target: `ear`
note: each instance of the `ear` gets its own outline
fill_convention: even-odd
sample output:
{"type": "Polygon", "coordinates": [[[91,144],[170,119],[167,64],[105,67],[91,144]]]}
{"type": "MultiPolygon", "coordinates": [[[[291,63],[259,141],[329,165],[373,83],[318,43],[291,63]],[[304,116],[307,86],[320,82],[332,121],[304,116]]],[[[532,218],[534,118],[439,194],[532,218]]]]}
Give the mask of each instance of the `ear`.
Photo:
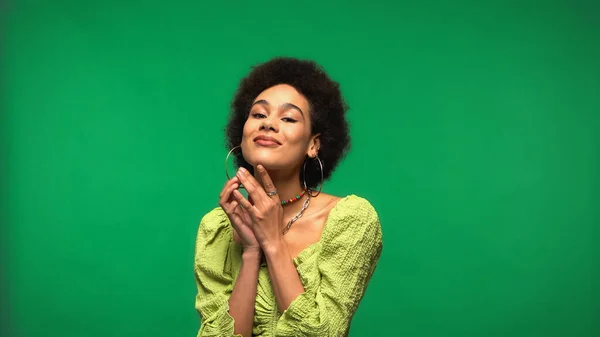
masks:
{"type": "Polygon", "coordinates": [[[309,142],[309,146],[308,148],[307,155],[312,158],[315,158],[318,154],[320,147],[320,134],[316,134],[312,136],[309,142]]]}

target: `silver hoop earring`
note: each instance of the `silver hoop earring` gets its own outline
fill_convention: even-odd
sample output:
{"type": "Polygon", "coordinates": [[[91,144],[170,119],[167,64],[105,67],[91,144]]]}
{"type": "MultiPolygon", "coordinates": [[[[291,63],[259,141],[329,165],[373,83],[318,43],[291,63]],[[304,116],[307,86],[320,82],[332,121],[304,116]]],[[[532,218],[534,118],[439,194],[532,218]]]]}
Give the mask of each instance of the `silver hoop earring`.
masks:
{"type": "MultiPolygon", "coordinates": [[[[231,179],[228,173],[228,169],[227,164],[228,164],[228,160],[230,156],[233,152],[235,150],[238,148],[242,149],[240,148],[242,147],[238,145],[238,146],[233,147],[229,152],[226,157],[225,162],[225,171],[227,179],[227,180],[231,180],[231,179]]],[[[240,188],[244,188],[242,184],[240,182],[239,187],[240,188]]]]}
{"type": "Polygon", "coordinates": [[[312,190],[309,189],[307,184],[306,181],[306,165],[307,161],[306,159],[303,165],[303,181],[304,187],[308,194],[312,197],[317,197],[322,191],[324,179],[323,166],[322,162],[318,156],[318,154],[315,158],[318,162],[320,167],[321,177],[321,182],[319,186],[319,190],[317,194],[315,195],[312,194],[312,190]]]}

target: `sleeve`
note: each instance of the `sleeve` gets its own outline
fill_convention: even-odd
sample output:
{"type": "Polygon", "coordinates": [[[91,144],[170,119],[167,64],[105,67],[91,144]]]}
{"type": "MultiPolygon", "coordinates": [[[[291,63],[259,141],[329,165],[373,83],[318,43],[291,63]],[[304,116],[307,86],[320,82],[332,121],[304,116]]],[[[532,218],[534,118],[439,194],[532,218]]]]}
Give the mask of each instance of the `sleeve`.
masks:
{"type": "Polygon", "coordinates": [[[230,316],[228,303],[233,287],[234,280],[228,260],[232,234],[228,219],[224,212],[218,208],[204,215],[200,223],[196,240],[194,269],[197,288],[197,294],[195,302],[195,307],[201,317],[201,326],[197,335],[205,337],[214,336],[242,336],[234,334],[234,319],[230,316]]]}
{"type": "Polygon", "coordinates": [[[366,290],[368,284],[373,274],[383,248],[381,228],[377,214],[371,205],[364,199],[358,197],[357,202],[348,202],[335,216],[327,233],[323,233],[323,246],[319,261],[320,284],[296,298],[282,315],[277,325],[277,336],[343,336],[347,335],[352,318],[366,290]]]}

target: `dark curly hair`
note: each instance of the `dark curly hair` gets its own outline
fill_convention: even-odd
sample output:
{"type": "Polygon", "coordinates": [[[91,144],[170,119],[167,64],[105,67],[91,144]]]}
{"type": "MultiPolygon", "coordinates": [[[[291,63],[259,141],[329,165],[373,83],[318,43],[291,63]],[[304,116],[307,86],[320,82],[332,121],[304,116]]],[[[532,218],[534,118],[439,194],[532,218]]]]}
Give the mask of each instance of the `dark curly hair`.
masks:
{"type": "MultiPolygon", "coordinates": [[[[308,60],[301,60],[289,57],[277,57],[253,67],[250,73],[242,79],[231,103],[231,113],[226,129],[226,142],[229,149],[241,144],[243,133],[243,129],[253,102],[262,91],[279,84],[287,84],[293,87],[306,98],[310,106],[311,126],[311,134],[320,134],[320,144],[319,157],[323,164],[323,179],[328,180],[337,165],[350,149],[350,143],[349,126],[345,116],[348,106],[341,95],[339,83],[333,81],[316,62],[308,60]]],[[[320,167],[317,160],[310,160],[307,155],[306,172],[306,182],[309,188],[315,188],[321,181],[320,167]]],[[[235,155],[237,165],[242,166],[253,172],[252,166],[244,160],[242,153],[238,151],[235,155]]],[[[303,181],[302,171],[299,178],[303,181]]]]}

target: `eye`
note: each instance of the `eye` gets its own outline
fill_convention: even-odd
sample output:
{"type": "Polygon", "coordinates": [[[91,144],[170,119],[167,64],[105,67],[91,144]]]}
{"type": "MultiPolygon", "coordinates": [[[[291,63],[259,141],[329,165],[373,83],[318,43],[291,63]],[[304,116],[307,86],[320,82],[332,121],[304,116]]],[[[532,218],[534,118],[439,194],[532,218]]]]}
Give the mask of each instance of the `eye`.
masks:
{"type": "Polygon", "coordinates": [[[264,114],[260,113],[251,113],[251,115],[253,118],[257,118],[259,119],[267,117],[264,114]]]}
{"type": "Polygon", "coordinates": [[[283,120],[283,121],[292,123],[296,123],[298,121],[294,119],[289,117],[285,117],[281,119],[283,120]]]}

